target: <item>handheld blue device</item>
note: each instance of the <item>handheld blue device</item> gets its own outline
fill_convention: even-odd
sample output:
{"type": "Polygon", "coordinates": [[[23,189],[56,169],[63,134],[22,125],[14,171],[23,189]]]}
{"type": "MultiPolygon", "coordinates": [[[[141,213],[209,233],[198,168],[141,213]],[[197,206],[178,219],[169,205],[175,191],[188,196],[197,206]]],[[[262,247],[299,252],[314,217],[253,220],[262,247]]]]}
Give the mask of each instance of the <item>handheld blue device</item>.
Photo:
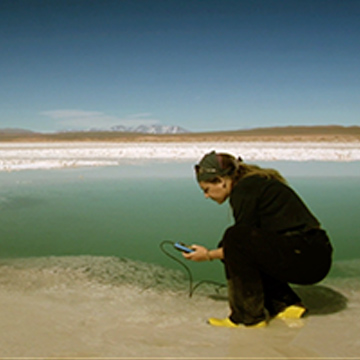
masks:
{"type": "Polygon", "coordinates": [[[176,249],[183,252],[190,253],[195,251],[183,243],[179,242],[176,242],[174,245],[175,249],[176,249]]]}

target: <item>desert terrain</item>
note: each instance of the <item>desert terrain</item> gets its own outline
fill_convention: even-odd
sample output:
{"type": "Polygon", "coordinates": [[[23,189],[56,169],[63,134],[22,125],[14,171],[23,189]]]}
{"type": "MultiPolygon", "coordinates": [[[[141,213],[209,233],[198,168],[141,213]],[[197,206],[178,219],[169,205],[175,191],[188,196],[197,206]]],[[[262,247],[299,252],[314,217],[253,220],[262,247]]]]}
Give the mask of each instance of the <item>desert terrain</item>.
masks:
{"type": "Polygon", "coordinates": [[[138,133],[101,131],[97,132],[73,132],[41,133],[12,129],[0,129],[0,142],[67,142],[71,141],[82,142],[190,142],[360,142],[360,126],[334,126],[297,126],[258,128],[245,130],[241,130],[214,132],[192,132],[180,134],[142,134],[138,133]]]}

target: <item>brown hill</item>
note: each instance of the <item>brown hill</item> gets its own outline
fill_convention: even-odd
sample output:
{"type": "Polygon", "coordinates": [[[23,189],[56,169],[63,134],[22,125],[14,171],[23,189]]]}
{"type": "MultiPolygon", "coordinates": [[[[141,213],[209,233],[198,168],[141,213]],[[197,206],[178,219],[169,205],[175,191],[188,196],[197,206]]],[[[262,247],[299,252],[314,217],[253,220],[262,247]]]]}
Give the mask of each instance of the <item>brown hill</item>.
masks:
{"type": "Polygon", "coordinates": [[[288,126],[286,127],[280,127],[258,128],[234,131],[211,132],[176,134],[166,134],[160,135],[117,132],[80,132],[46,133],[48,134],[20,131],[14,131],[0,130],[0,142],[41,142],[86,141],[133,142],[193,142],[216,141],[282,141],[286,142],[297,141],[319,141],[342,142],[356,142],[360,141],[360,126],[288,126]]]}

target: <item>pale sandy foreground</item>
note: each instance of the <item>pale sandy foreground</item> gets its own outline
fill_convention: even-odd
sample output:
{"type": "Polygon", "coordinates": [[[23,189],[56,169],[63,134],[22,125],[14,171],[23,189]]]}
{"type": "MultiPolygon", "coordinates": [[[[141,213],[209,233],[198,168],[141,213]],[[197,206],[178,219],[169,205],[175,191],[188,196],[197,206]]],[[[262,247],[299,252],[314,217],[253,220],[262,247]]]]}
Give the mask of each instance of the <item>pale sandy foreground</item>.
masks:
{"type": "Polygon", "coordinates": [[[306,319],[289,321],[273,320],[266,329],[237,329],[213,328],[205,323],[208,316],[227,316],[226,293],[213,296],[216,292],[205,287],[191,298],[187,296],[185,283],[178,272],[165,270],[157,266],[114,258],[78,257],[62,258],[2,260],[0,266],[0,357],[41,357],[58,359],[62,357],[99,358],[189,358],[216,359],[237,358],[241,359],[264,358],[280,359],[303,358],[321,359],[330,358],[360,358],[360,288],[358,278],[352,277],[351,271],[358,271],[358,261],[334,265],[349,272],[345,277],[331,277],[318,286],[297,288],[312,313],[306,319]]]}
{"type": "Polygon", "coordinates": [[[237,156],[241,155],[245,161],[254,161],[258,160],[267,161],[280,160],[303,161],[313,160],[326,161],[360,161],[360,142],[201,142],[197,143],[193,142],[159,142],[153,143],[145,142],[141,143],[79,142],[70,142],[68,143],[0,143],[0,171],[9,171],[29,169],[40,169],[87,166],[116,166],[125,161],[157,159],[162,160],[198,160],[207,152],[213,150],[227,152],[237,156]]]}

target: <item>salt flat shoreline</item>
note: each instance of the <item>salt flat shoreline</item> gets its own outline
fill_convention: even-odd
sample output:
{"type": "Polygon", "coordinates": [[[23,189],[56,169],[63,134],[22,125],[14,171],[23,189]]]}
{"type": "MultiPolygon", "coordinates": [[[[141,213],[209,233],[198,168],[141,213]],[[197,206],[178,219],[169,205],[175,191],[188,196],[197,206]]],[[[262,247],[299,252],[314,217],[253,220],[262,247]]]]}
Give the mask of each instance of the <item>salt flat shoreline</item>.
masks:
{"type": "Polygon", "coordinates": [[[234,142],[224,141],[192,142],[155,142],[28,142],[18,142],[0,143],[0,171],[13,171],[35,169],[47,169],[92,166],[116,166],[125,161],[152,160],[175,161],[197,161],[207,152],[214,150],[221,152],[227,152],[237,156],[241,156],[245,161],[330,161],[341,162],[360,161],[360,142],[304,142],[300,141],[288,142],[279,141],[275,142],[263,141],[234,142]]]}

